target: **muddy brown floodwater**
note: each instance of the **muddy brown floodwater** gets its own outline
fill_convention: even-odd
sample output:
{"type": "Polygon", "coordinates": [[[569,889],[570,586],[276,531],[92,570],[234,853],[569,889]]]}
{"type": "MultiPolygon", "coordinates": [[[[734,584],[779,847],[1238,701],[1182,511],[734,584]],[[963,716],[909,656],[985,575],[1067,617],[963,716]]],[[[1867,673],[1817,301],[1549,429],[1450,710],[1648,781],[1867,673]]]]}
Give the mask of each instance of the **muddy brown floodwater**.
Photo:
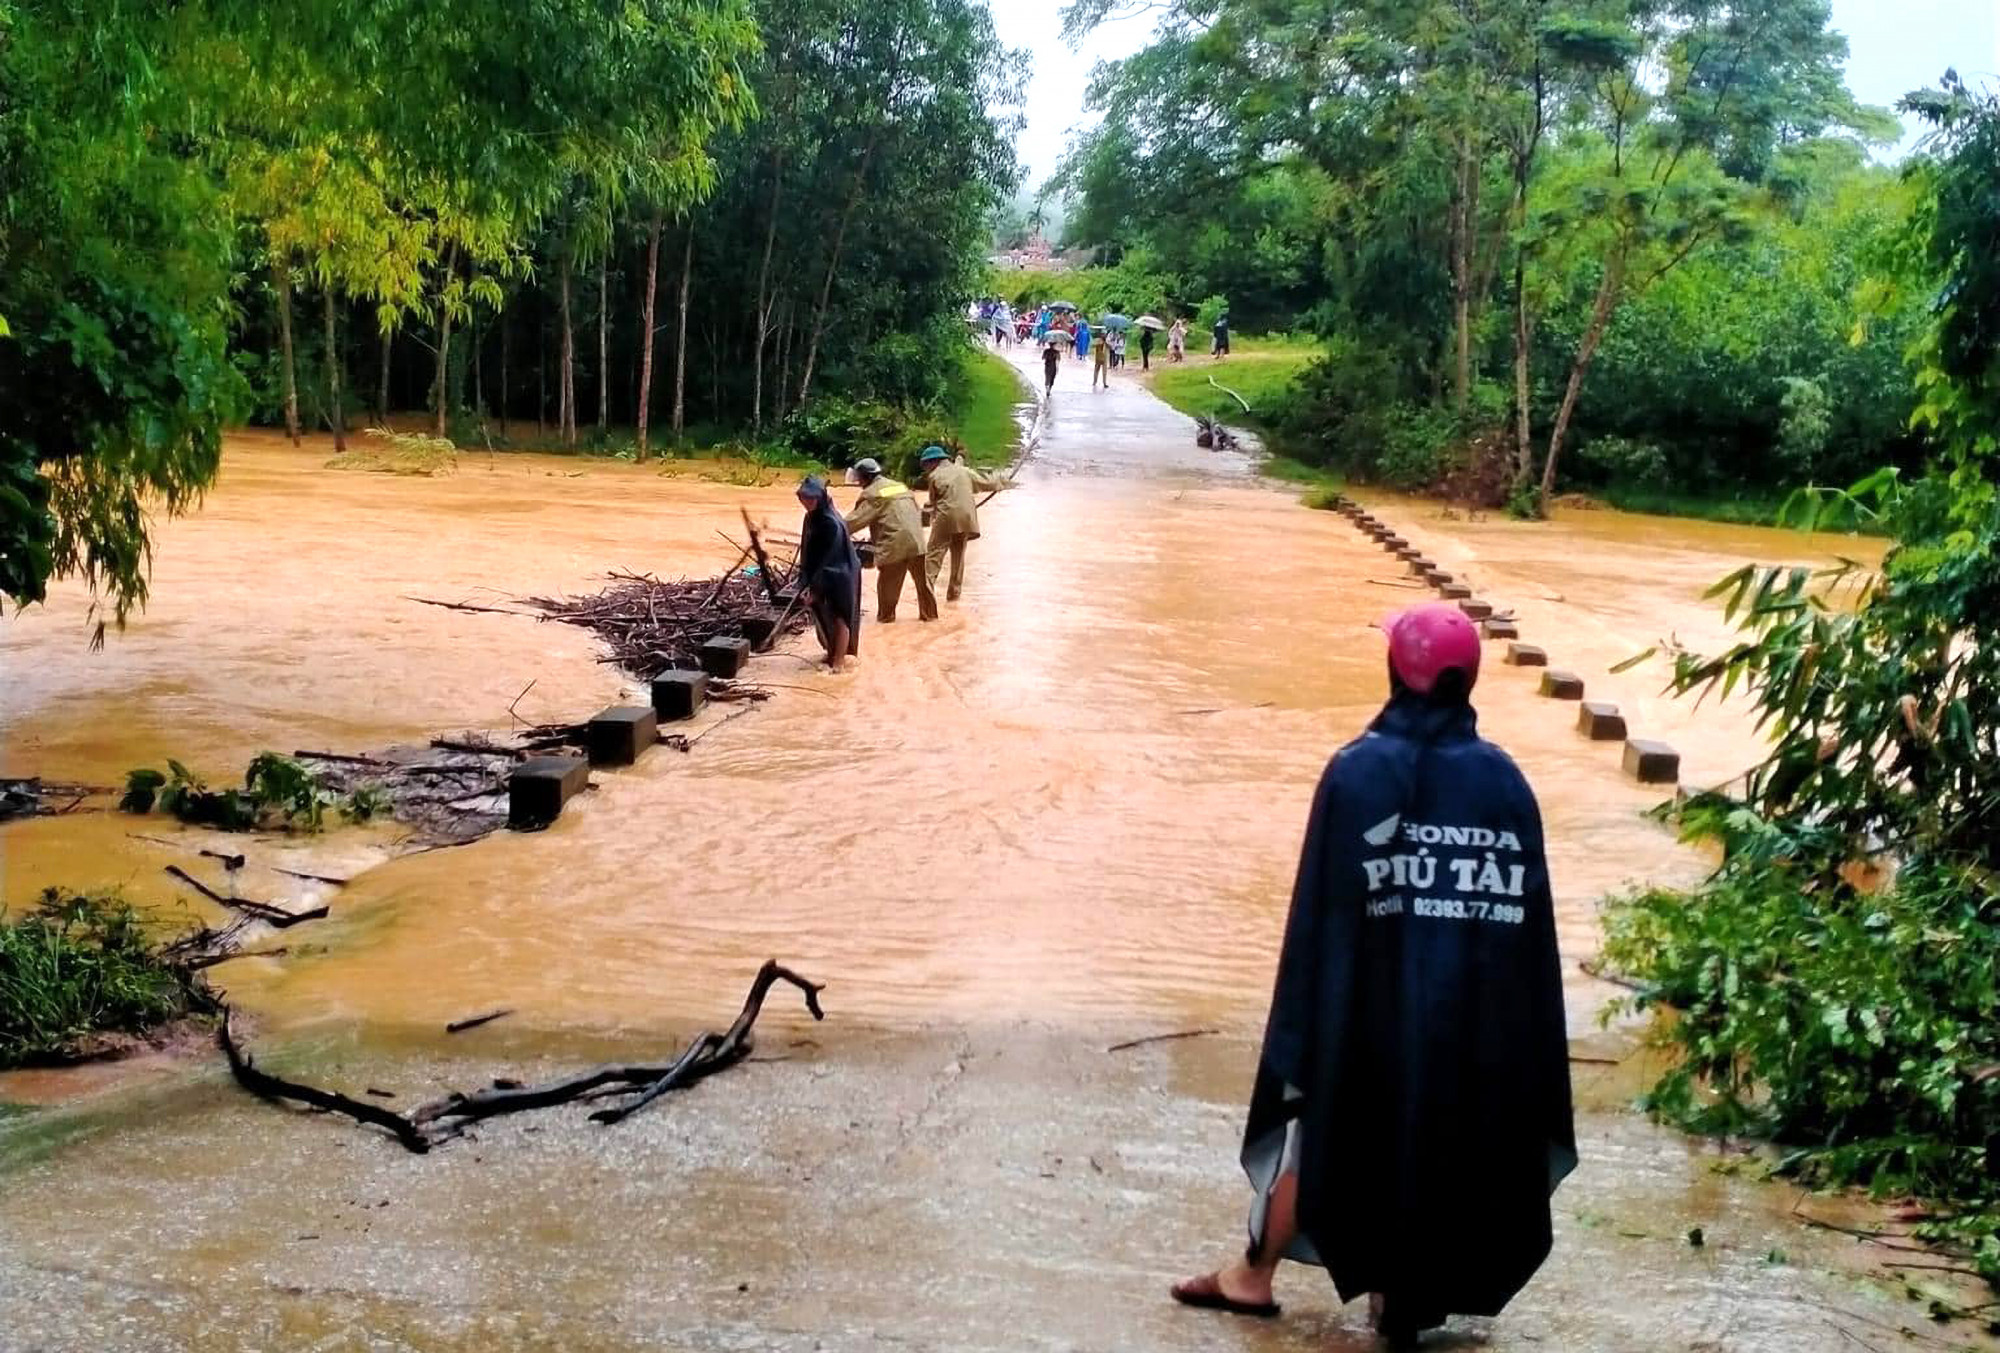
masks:
{"type": "MultiPolygon", "coordinates": [[[[776,954],[827,983],[828,1022],[774,1003],[758,1062],[608,1131],[577,1112],[495,1124],[424,1159],[334,1120],[308,1118],[248,1100],[209,1061],[156,1059],[104,1090],[101,1072],[66,1103],[0,1121],[0,1347],[1201,1349],[1368,1348],[1321,1276],[1287,1275],[1292,1320],[1249,1328],[1168,1308],[1163,1284],[1189,1266],[1221,1257],[1238,1231],[1244,1198],[1232,1161],[1309,792],[1327,754],[1364,724],[1385,693],[1381,639],[1371,624],[1415,598],[1390,559],[1346,522],[1258,479],[1248,460],[1196,449],[1189,424],[1129,381],[1093,396],[1073,363],[1022,487],[988,507],[963,603],[927,625],[866,626],[852,673],[814,671],[801,649],[756,660],[753,672],[785,689],[690,752],[655,751],[640,767],[600,775],[551,831],[408,855],[394,829],[255,843],[244,891],[303,900],[281,864],[353,879],[285,957],[217,970],[270,1060],[407,1102],[440,1086],[657,1049],[733,1012],[752,971],[776,954]],[[447,1040],[441,1027],[472,1012],[511,1007],[509,1020],[447,1040]],[[1215,1035],[1113,1054],[1114,1041],[1189,1028],[1215,1035]]],[[[464,457],[455,475],[434,480],[325,471],[325,449],[233,437],[208,503],[159,532],[152,603],[102,654],[86,648],[86,597],[63,587],[40,609],[0,622],[0,771],[108,783],[171,754],[226,780],[262,748],[362,749],[464,727],[575,719],[640,688],[600,661],[584,631],[429,607],[406,595],[460,600],[592,589],[611,567],[706,576],[727,565],[739,506],[789,527],[789,484],[739,490],[644,467],[513,455],[464,457]]],[[[1796,1191],[1754,1182],[1755,1162],[1677,1136],[1623,1110],[1644,1060],[1577,1065],[1585,1164],[1559,1195],[1556,1257],[1504,1320],[1466,1327],[1456,1345],[1502,1349],[1804,1349],[1969,1346],[1972,1336],[1930,1326],[1878,1264],[1887,1255],[1795,1221],[1796,1191]]],[[[1684,779],[1705,784],[1739,773],[1754,756],[1746,717],[1731,706],[1699,712],[1659,698],[1660,670],[1606,669],[1666,634],[1699,644],[1721,635],[1702,588],[1745,559],[1828,558],[1853,542],[1575,512],[1551,527],[1443,519],[1433,505],[1382,500],[1382,511],[1483,595],[1518,612],[1526,637],[1684,754],[1684,779]]],[[[1613,992],[1575,970],[1596,949],[1598,897],[1631,881],[1690,882],[1704,862],[1641,813],[1661,796],[1620,778],[1617,747],[1573,732],[1574,709],[1533,695],[1534,674],[1489,661],[1478,697],[1485,728],[1522,762],[1544,802],[1578,1049],[1597,1056],[1630,1050],[1597,1014],[1613,992]]],[[[17,905],[45,884],[122,884],[133,896],[177,905],[160,870],[210,838],[128,818],[75,815],[0,828],[0,899],[17,905]]],[[[65,1076],[0,1077],[0,1100],[64,1099],[65,1076]]],[[[1813,1199],[1800,1208],[1835,1220],[1867,1217],[1857,1202],[1813,1199]]]]}

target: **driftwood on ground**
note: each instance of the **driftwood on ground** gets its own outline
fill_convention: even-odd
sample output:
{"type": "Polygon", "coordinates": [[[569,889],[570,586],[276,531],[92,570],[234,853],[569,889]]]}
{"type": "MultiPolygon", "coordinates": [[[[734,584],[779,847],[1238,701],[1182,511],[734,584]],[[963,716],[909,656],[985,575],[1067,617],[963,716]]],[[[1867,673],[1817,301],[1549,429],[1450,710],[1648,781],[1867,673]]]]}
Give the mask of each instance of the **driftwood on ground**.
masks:
{"type": "Polygon", "coordinates": [[[235,1077],[246,1089],[267,1099],[286,1100],[346,1116],[387,1131],[408,1149],[420,1153],[465,1131],[474,1122],[499,1115],[545,1108],[605,1094],[632,1094],[627,1101],[591,1114],[593,1122],[616,1123],[667,1093],[687,1087],[744,1060],[754,1047],[753,1030],[771,987],[782,981],[798,988],[815,1020],[824,1018],[818,995],[824,988],[771,959],[759,969],[736,1021],[723,1033],[703,1032],[672,1063],[601,1067],[533,1086],[508,1078],[496,1078],[489,1088],[471,1093],[454,1092],[403,1114],[327,1089],[286,1080],[259,1069],[235,1041],[226,1008],[218,1039],[235,1077]]]}

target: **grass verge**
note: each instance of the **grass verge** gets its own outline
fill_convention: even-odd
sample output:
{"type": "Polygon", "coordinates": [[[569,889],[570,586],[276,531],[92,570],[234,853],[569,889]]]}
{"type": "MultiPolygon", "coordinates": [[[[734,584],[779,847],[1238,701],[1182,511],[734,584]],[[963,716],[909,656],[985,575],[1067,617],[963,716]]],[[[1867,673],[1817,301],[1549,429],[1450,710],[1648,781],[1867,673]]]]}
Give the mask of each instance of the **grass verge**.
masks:
{"type": "Polygon", "coordinates": [[[1294,377],[1322,353],[1320,345],[1309,340],[1287,336],[1234,339],[1232,355],[1219,361],[1192,351],[1184,363],[1168,365],[1156,350],[1153,369],[1141,375],[1156,395],[1184,414],[1219,416],[1266,431],[1259,414],[1276,406],[1294,377]],[[1219,385],[1235,391],[1251,406],[1248,414],[1219,385]]]}
{"type": "Polygon", "coordinates": [[[971,462],[984,465],[1003,464],[1011,461],[1019,443],[1020,434],[1013,409],[1033,395],[1012,366],[992,351],[969,347],[958,371],[950,382],[946,399],[946,413],[971,462]]]}
{"type": "Polygon", "coordinates": [[[207,999],[186,969],[161,956],[133,907],[114,894],[96,896],[50,888],[26,911],[0,920],[0,1068],[73,1060],[102,1052],[108,1035],[136,1035],[208,1007],[207,999]]]}

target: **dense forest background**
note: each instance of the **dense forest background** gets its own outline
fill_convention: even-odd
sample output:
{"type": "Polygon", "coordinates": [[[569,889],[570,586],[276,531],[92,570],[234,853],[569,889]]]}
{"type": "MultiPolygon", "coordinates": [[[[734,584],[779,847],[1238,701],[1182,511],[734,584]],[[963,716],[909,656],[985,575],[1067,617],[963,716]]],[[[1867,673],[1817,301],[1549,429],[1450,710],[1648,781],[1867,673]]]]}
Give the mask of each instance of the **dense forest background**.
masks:
{"type": "MultiPolygon", "coordinates": [[[[1291,455],[1365,479],[1411,488],[1444,485],[1533,512],[1560,486],[1617,483],[1695,493],[1768,495],[1805,481],[1846,483],[1885,461],[1910,466],[1921,456],[1903,355],[1927,320],[1921,299],[1868,286],[1920,197],[1874,154],[1903,130],[1888,111],[1857,106],[1842,83],[1843,44],[1822,0],[1175,0],[1160,6],[1158,39],[1134,57],[1100,67],[1089,96],[1103,123],[1077,142],[1049,190],[1064,197],[1066,241],[1094,249],[1103,266],[1068,285],[1208,320],[1226,306],[1239,332],[1304,331],[1324,345],[1317,362],[1263,419],[1291,455]]],[[[1131,9],[1115,0],[1076,0],[1065,13],[1074,33],[1131,9]]]]}
{"type": "Polygon", "coordinates": [[[35,601],[52,575],[82,574],[123,614],[144,599],[148,506],[175,512],[214,478],[223,426],[239,419],[340,436],[352,417],[422,409],[428,430],[466,444],[620,444],[640,458],[683,436],[848,455],[859,438],[909,440],[966,362],[962,301],[976,289],[994,208],[1015,188],[1008,71],[1020,69],[979,0],[452,0],[317,0],[274,6],[247,0],[104,6],[0,0],[0,596],[35,601]]]}

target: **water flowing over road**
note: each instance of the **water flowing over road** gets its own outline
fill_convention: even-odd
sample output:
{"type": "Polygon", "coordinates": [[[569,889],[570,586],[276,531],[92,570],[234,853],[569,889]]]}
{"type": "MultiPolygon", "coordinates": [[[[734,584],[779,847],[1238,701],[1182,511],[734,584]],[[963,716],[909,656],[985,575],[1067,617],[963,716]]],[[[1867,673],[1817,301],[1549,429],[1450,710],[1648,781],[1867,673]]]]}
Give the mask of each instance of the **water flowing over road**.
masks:
{"type": "MultiPolygon", "coordinates": [[[[1067,362],[1022,485],[989,505],[964,600],[936,624],[867,625],[852,673],[815,671],[802,647],[752,663],[777,696],[698,745],[609,773],[549,831],[401,858],[387,829],[252,849],[361,871],[289,956],[219,970],[279,1064],[400,1096],[656,1049],[731,1014],[755,965],[774,954],[829,984],[825,1026],[773,1002],[759,1061],[610,1130],[570,1113],[497,1123],[422,1159],[337,1121],[293,1115],[243,1097],[216,1070],[173,1062],[71,1106],[0,1120],[0,1346],[819,1349],[1367,1349],[1362,1322],[1313,1271],[1284,1276],[1289,1321],[1256,1329],[1169,1308],[1164,1282],[1231,1247],[1245,1200],[1233,1153],[1306,805],[1325,756],[1362,727],[1385,693],[1380,617],[1418,598],[1389,557],[1335,514],[1308,512],[1238,455],[1196,448],[1191,425],[1122,373],[1105,393],[1067,362]],[[504,1005],[509,1020],[447,1041],[444,1022],[504,1005]],[[1107,1054],[1120,1039],[1193,1028],[1217,1034],[1107,1054]]],[[[236,438],[209,504],[161,533],[152,608],[98,656],[86,652],[78,593],[0,623],[2,770],[107,783],[172,754],[223,781],[262,747],[361,750],[463,727],[527,720],[575,719],[640,688],[604,664],[583,630],[407,602],[587,590],[612,566],[703,576],[728,565],[738,505],[790,527],[789,483],[752,490],[664,477],[650,467],[476,454],[439,480],[335,474],[272,438],[236,438]]],[[[1845,1237],[1793,1222],[1797,1191],[1752,1182],[1753,1166],[1623,1111],[1643,1066],[1577,1065],[1584,1165],[1557,1197],[1558,1248],[1547,1270],[1476,1346],[1510,1350],[1801,1350],[1968,1346],[1863,1280],[1872,1256],[1845,1237]]],[[[1689,783],[1722,781],[1755,757],[1742,710],[1668,703],[1657,667],[1612,676],[1610,666],[1668,634],[1698,645],[1721,633],[1699,591],[1744,558],[1824,556],[1833,542],[1585,512],[1550,527],[1442,518],[1436,505],[1381,500],[1384,512],[1649,734],[1677,744],[1689,783]]],[[[1625,1047],[1596,1017],[1613,991],[1576,969],[1596,949],[1596,900],[1627,881],[1690,882],[1705,864],[1641,814],[1662,794],[1621,778],[1615,744],[1591,743],[1492,646],[1477,699],[1486,731],[1515,754],[1544,800],[1576,1041],[1587,1056],[1625,1047]]],[[[192,851],[133,838],[131,820],[104,814],[0,827],[5,903],[59,881],[163,898],[160,869],[192,851]]],[[[44,1093],[50,1078],[0,1077],[0,1101],[44,1093]]],[[[298,899],[310,890],[252,865],[250,883],[298,899]]],[[[1815,1200],[1805,1210],[1851,1219],[1853,1204],[1815,1200]]]]}

